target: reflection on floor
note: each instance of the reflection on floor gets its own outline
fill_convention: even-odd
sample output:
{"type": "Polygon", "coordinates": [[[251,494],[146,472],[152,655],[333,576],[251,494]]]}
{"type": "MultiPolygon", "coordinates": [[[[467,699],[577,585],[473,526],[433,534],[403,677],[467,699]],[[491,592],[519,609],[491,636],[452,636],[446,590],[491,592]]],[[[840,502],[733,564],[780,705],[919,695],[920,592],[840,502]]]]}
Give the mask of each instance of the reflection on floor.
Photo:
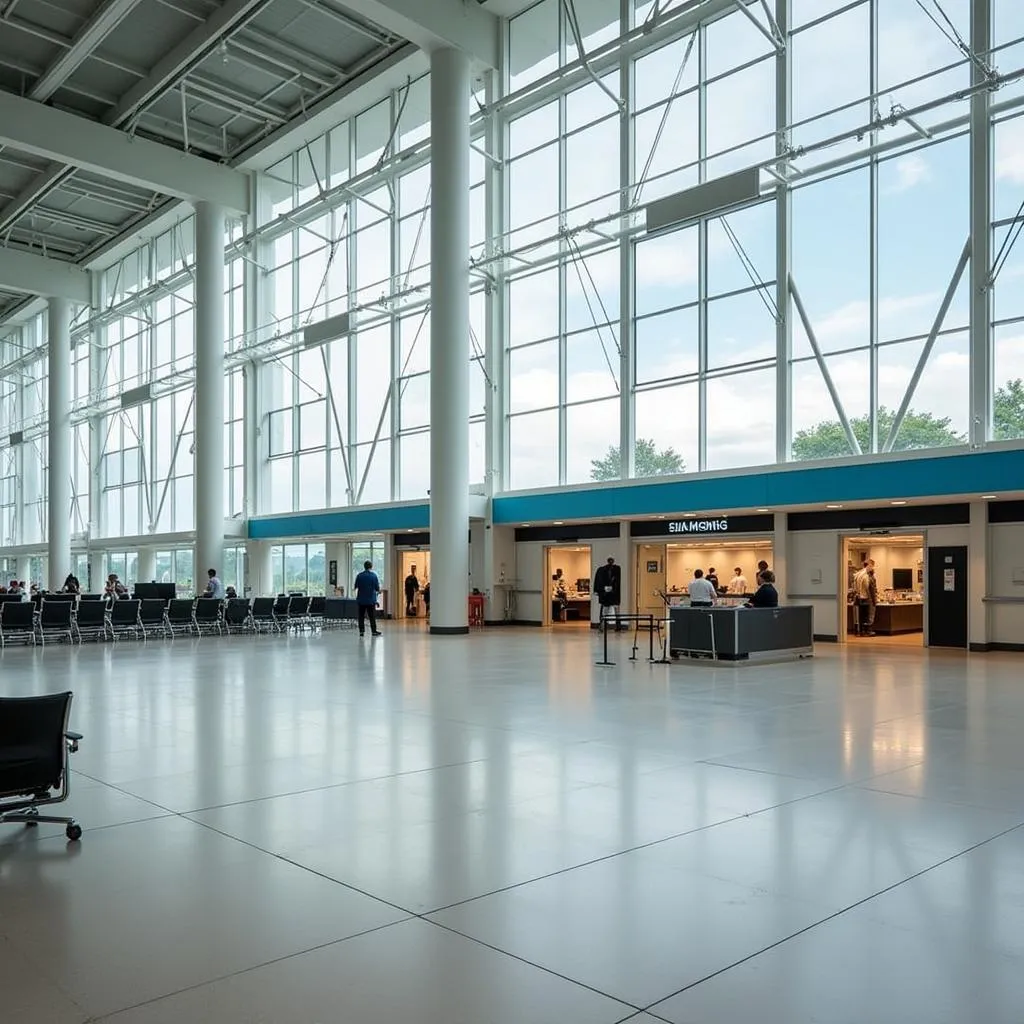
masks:
{"type": "Polygon", "coordinates": [[[923,633],[898,634],[890,636],[877,635],[871,636],[858,636],[851,633],[847,638],[849,643],[854,643],[858,646],[867,646],[884,648],[895,647],[906,647],[923,648],[924,644],[923,633]]]}
{"type": "Polygon", "coordinates": [[[438,638],[385,623],[382,639],[360,638],[351,630],[323,635],[7,650],[0,657],[5,694],[75,689],[74,727],[85,734],[71,806],[87,829],[80,845],[67,845],[61,829],[0,827],[0,1017],[15,1024],[255,1024],[371,1024],[695,1022],[1019,1022],[1024,1001],[1024,694],[1020,657],[824,644],[813,661],[746,667],[631,664],[629,634],[610,637],[614,667],[596,667],[600,640],[586,630],[489,629],[465,638],[438,638]]]}

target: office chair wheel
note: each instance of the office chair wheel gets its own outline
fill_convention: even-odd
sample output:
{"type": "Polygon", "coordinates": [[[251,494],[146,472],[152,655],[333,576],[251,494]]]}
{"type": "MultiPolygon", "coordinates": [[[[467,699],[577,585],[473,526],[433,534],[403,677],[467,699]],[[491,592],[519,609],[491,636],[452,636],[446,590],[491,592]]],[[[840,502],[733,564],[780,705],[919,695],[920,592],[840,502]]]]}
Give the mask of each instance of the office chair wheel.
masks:
{"type": "Polygon", "coordinates": [[[66,836],[69,841],[76,841],[80,840],[83,831],[81,826],[77,824],[69,824],[66,828],[66,836]]]}

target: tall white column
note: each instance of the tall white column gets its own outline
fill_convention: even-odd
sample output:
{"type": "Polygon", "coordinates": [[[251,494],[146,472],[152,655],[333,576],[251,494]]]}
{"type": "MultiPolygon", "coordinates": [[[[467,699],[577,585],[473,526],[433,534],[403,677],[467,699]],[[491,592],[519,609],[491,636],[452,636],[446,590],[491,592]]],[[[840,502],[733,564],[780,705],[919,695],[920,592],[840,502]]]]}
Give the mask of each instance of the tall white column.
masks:
{"type": "Polygon", "coordinates": [[[87,592],[94,593],[102,593],[106,579],[105,552],[100,550],[92,550],[89,554],[89,577],[87,587],[87,592]]]}
{"type": "Polygon", "coordinates": [[[205,585],[207,568],[222,569],[224,525],[224,281],[225,272],[224,255],[225,218],[222,208],[214,204],[199,201],[196,205],[195,334],[196,369],[195,397],[194,474],[196,546],[195,578],[200,589],[205,585]]]}
{"type": "Polygon", "coordinates": [[[245,589],[244,596],[251,597],[270,596],[274,593],[273,582],[272,545],[267,541],[248,540],[246,544],[247,575],[243,585],[245,589]]]}
{"type": "Polygon", "coordinates": [[[60,588],[71,569],[70,519],[71,515],[71,426],[70,422],[71,384],[70,328],[71,304],[64,298],[50,298],[48,306],[48,329],[49,333],[48,356],[48,540],[49,588],[54,591],[60,588]]]}
{"type": "Polygon", "coordinates": [[[459,634],[468,632],[469,416],[469,230],[470,60],[463,52],[442,48],[431,54],[431,165],[432,199],[431,224],[431,599],[431,634],[459,634]]]}
{"type": "Polygon", "coordinates": [[[155,547],[140,547],[138,551],[137,576],[137,582],[150,583],[155,581],[156,567],[156,558],[157,552],[155,547]]]}
{"type": "Polygon", "coordinates": [[[779,594],[781,603],[785,603],[788,589],[788,514],[784,512],[775,512],[774,517],[774,525],[773,548],[770,564],[776,578],[776,588],[779,594]]]}
{"type": "Polygon", "coordinates": [[[982,500],[970,503],[968,550],[968,649],[972,651],[987,651],[989,643],[988,605],[984,602],[988,592],[987,572],[988,566],[988,504],[982,500]]]}

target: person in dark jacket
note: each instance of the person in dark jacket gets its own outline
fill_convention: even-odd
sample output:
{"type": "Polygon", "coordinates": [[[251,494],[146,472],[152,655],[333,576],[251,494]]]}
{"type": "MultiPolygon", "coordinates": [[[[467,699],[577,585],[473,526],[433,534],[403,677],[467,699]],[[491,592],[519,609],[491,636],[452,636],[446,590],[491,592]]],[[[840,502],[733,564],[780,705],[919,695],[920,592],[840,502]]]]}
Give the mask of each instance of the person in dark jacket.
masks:
{"type": "Polygon", "coordinates": [[[775,586],[775,575],[769,568],[759,572],[760,584],[757,590],[745,606],[749,608],[773,608],[778,606],[778,593],[775,586]]]}
{"type": "Polygon", "coordinates": [[[376,615],[376,606],[380,590],[380,583],[377,574],[372,571],[372,561],[365,561],[364,570],[357,575],[354,585],[358,610],[358,624],[360,637],[365,635],[365,619],[369,618],[371,633],[374,637],[382,635],[377,628],[376,615]]]}
{"type": "Polygon", "coordinates": [[[404,581],[404,587],[406,603],[406,616],[416,616],[416,608],[415,603],[416,595],[420,590],[420,585],[416,573],[415,566],[412,566],[411,571],[404,581]]]}
{"type": "Polygon", "coordinates": [[[598,597],[602,621],[614,613],[617,629],[621,629],[620,616],[621,592],[621,567],[616,564],[614,557],[609,557],[605,565],[600,567],[595,574],[594,583],[594,592],[598,597]]]}

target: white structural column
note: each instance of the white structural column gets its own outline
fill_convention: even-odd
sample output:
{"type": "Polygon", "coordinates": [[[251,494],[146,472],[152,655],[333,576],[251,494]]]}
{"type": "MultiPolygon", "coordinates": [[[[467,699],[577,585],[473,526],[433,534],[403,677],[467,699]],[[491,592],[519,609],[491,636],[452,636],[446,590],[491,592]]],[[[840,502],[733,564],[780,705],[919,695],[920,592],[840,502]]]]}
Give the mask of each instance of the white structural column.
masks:
{"type": "Polygon", "coordinates": [[[222,207],[202,202],[196,204],[195,335],[196,366],[195,387],[195,515],[196,545],[195,578],[197,589],[205,587],[208,568],[222,569],[224,526],[224,278],[225,274],[224,253],[225,216],[222,207]]]}
{"type": "Polygon", "coordinates": [[[456,634],[468,632],[469,420],[469,233],[470,62],[467,54],[448,48],[436,50],[431,57],[431,170],[432,192],[431,231],[431,499],[430,519],[431,549],[431,634],[456,634]]]}
{"type": "Polygon", "coordinates": [[[988,651],[989,637],[988,606],[985,600],[988,595],[988,504],[982,500],[970,503],[970,512],[968,546],[968,649],[972,651],[988,651]]]}
{"type": "Polygon", "coordinates": [[[98,550],[91,550],[88,555],[89,575],[88,581],[80,581],[84,589],[91,593],[102,593],[106,577],[106,557],[105,552],[98,550]]]}
{"type": "MultiPolygon", "coordinates": [[[[789,283],[791,268],[791,188],[781,181],[776,188],[776,303],[777,309],[776,344],[776,459],[780,464],[789,461],[792,453],[792,321],[791,317],[792,307],[789,283]]],[[[775,64],[776,80],[776,150],[780,157],[787,153],[790,145],[789,127],[792,109],[792,65],[789,52],[790,0],[775,0],[775,20],[782,38],[786,44],[777,53],[775,64]]],[[[776,172],[785,179],[788,165],[781,161],[776,166],[776,172]]]]}
{"type": "Polygon", "coordinates": [[[149,583],[155,582],[157,555],[157,550],[153,547],[140,547],[138,551],[137,574],[137,582],[149,583]]]}
{"type": "Polygon", "coordinates": [[[71,366],[70,337],[71,303],[65,298],[50,298],[48,306],[48,494],[48,585],[53,591],[60,588],[71,569],[70,519],[71,515],[71,430],[70,415],[71,393],[71,366]]]}
{"type": "Polygon", "coordinates": [[[776,588],[780,596],[780,601],[785,604],[788,591],[788,579],[789,575],[788,566],[789,557],[788,552],[788,514],[784,512],[775,512],[774,519],[773,549],[771,559],[771,566],[776,578],[776,588]]]}

